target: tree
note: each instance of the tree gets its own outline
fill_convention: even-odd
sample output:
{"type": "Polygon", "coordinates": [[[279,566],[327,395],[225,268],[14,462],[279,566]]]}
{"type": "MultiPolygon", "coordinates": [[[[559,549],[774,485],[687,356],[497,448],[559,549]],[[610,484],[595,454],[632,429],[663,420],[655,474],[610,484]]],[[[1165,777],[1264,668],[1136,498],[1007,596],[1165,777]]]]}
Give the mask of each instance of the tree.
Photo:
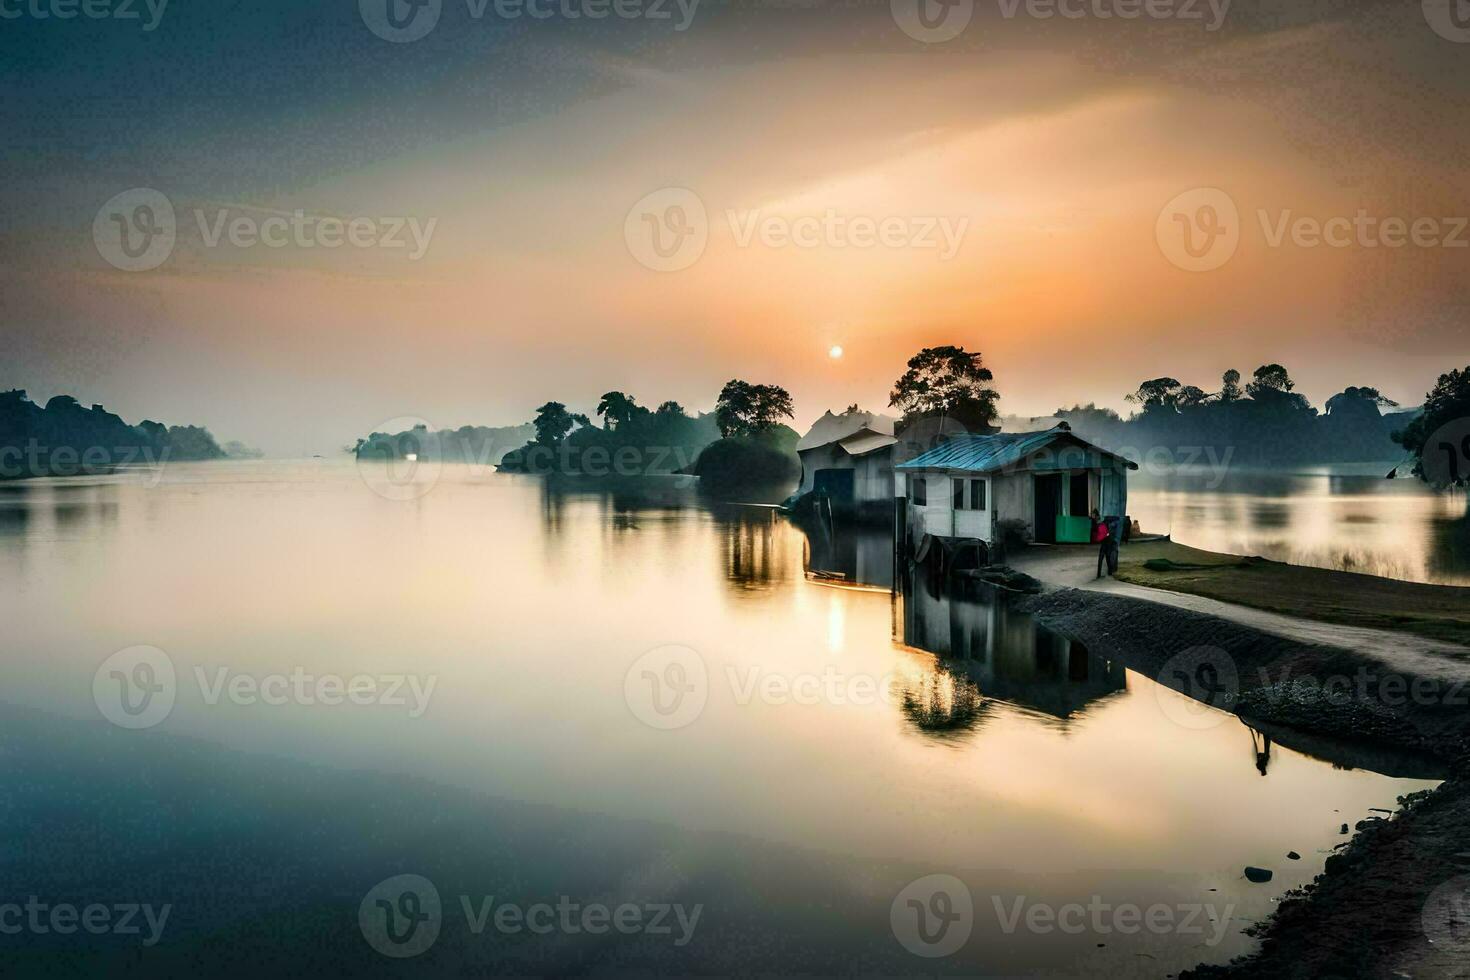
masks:
{"type": "Polygon", "coordinates": [[[536,433],[535,441],[542,446],[559,447],[578,419],[566,410],[564,403],[551,401],[538,408],[533,423],[536,433]]]}
{"type": "Polygon", "coordinates": [[[1126,396],[1126,401],[1143,405],[1145,409],[1174,408],[1178,402],[1182,386],[1178,380],[1170,377],[1161,377],[1143,382],[1135,393],[1126,396]]]}
{"type": "Polygon", "coordinates": [[[603,418],[606,429],[614,429],[632,419],[639,409],[632,397],[619,391],[611,391],[603,394],[596,410],[597,415],[603,418]]]}
{"type": "Polygon", "coordinates": [[[661,419],[687,417],[685,410],[677,401],[667,400],[659,405],[655,411],[655,415],[661,419]]]}
{"type": "Polygon", "coordinates": [[[1361,414],[1367,406],[1373,406],[1373,415],[1378,415],[1378,409],[1382,407],[1398,407],[1398,403],[1382,395],[1377,388],[1349,386],[1342,392],[1329,398],[1325,406],[1326,412],[1329,416],[1346,412],[1361,414]]]}
{"type": "Polygon", "coordinates": [[[791,397],[785,389],[774,385],[754,385],[734,378],[723,387],[717,400],[715,412],[717,425],[723,437],[746,436],[773,429],[781,418],[790,418],[794,415],[791,397]]]}
{"type": "Polygon", "coordinates": [[[1268,398],[1273,395],[1289,393],[1296,385],[1290,378],[1287,369],[1279,364],[1274,363],[1258,367],[1253,374],[1254,380],[1246,386],[1246,391],[1252,398],[1259,399],[1264,395],[1268,398]]]}
{"type": "Polygon", "coordinates": [[[1235,369],[1228,369],[1222,376],[1222,388],[1220,392],[1220,400],[1227,403],[1237,401],[1244,397],[1244,393],[1240,383],[1241,376],[1239,371],[1235,369]]]}
{"type": "Polygon", "coordinates": [[[1193,384],[1180,387],[1177,396],[1177,404],[1181,409],[1194,408],[1207,402],[1212,396],[1193,384]]]}
{"type": "Polygon", "coordinates": [[[1457,485],[1470,485],[1470,365],[1462,370],[1453,370],[1439,377],[1435,385],[1427,395],[1421,413],[1402,431],[1393,434],[1393,439],[1416,457],[1413,472],[1427,482],[1445,482],[1457,485]],[[1431,474],[1426,473],[1426,461],[1440,476],[1440,480],[1431,480],[1431,474]]]}
{"type": "Polygon", "coordinates": [[[905,424],[924,417],[953,418],[967,427],[983,430],[990,427],[997,417],[998,392],[987,384],[993,380],[992,372],[984,366],[981,352],[970,353],[960,346],[942,346],[923,349],[907,362],[907,370],[895,383],[888,404],[903,410],[905,424]]]}
{"type": "Polygon", "coordinates": [[[1306,397],[1292,391],[1295,386],[1286,368],[1279,364],[1274,363],[1258,367],[1253,374],[1253,381],[1247,384],[1246,390],[1251,399],[1272,409],[1279,409],[1283,407],[1299,411],[1312,411],[1306,397]]]}

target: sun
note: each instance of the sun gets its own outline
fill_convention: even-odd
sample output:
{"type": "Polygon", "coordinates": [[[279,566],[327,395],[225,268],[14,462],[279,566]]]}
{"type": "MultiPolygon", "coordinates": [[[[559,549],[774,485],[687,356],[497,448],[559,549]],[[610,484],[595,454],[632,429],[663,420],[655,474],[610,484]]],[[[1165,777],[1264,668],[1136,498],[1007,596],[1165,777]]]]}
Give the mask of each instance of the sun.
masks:
{"type": "Polygon", "coordinates": [[[843,358],[844,352],[843,347],[839,345],[834,345],[830,347],[828,354],[830,358],[835,360],[843,358]]]}

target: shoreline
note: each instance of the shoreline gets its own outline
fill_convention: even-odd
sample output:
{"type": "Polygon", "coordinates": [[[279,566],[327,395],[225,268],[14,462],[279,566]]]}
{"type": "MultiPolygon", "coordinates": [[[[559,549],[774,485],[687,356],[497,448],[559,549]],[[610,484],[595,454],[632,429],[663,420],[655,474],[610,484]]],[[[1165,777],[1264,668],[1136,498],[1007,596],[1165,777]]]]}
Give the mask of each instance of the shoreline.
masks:
{"type": "Polygon", "coordinates": [[[1422,976],[1450,975],[1456,961],[1462,970],[1469,948],[1449,949],[1430,940],[1421,921],[1434,891],[1470,871],[1470,710],[1460,702],[1470,696],[1470,684],[1404,670],[1346,648],[1304,642],[1212,615],[1145,598],[1071,588],[1056,589],[1016,600],[1019,608],[1049,626],[1177,691],[1189,684],[1177,680],[1181,652],[1198,664],[1201,655],[1230,680],[1214,692],[1209,702],[1270,733],[1276,741],[1351,768],[1383,765],[1445,780],[1438,788],[1402,806],[1390,819],[1358,822],[1358,831],[1311,884],[1283,899],[1274,915],[1247,932],[1262,941],[1258,951],[1224,966],[1197,967],[1180,976],[1192,978],[1311,977],[1330,975],[1403,976],[1402,965],[1412,963],[1422,976]]]}

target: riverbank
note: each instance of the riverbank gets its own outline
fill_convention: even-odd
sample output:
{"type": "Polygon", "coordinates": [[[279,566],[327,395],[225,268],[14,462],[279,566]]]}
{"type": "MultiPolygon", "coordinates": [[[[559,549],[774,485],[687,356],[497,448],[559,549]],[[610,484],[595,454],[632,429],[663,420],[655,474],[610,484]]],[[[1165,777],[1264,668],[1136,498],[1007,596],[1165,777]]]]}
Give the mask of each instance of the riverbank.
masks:
{"type": "Polygon", "coordinates": [[[1409,582],[1356,573],[1289,564],[1258,558],[1201,551],[1165,539],[1128,545],[1123,548],[1117,578],[1122,582],[1202,596],[1280,614],[1357,627],[1398,631],[1470,647],[1470,588],[1409,582]]]}
{"type": "MultiPolygon", "coordinates": [[[[1201,612],[1136,597],[1063,588],[1018,601],[1041,621],[1171,688],[1191,693],[1190,683],[1205,675],[1215,680],[1208,700],[1286,745],[1345,765],[1380,764],[1386,752],[1394,765],[1434,770],[1447,781],[1389,821],[1358,823],[1361,833],[1333,858],[1313,884],[1284,900],[1272,918],[1251,931],[1263,941],[1257,953],[1224,967],[1202,968],[1185,975],[1203,977],[1392,976],[1406,964],[1417,965],[1415,976],[1452,976],[1466,961],[1426,934],[1423,919],[1432,895],[1470,869],[1465,842],[1470,833],[1470,664],[1452,659],[1439,662],[1434,672],[1407,671],[1348,649],[1308,643],[1201,612]]],[[[1438,932],[1454,940],[1456,931],[1447,925],[1438,932]]]]}

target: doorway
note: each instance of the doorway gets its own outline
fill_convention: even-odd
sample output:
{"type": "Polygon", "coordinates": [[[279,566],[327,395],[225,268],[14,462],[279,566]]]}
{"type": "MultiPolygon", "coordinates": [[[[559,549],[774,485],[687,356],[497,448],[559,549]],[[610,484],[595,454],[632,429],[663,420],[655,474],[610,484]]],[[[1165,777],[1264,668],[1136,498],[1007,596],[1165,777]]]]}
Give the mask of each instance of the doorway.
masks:
{"type": "Polygon", "coordinates": [[[1034,475],[1034,506],[1033,539],[1040,543],[1056,543],[1056,518],[1061,512],[1062,490],[1062,474],[1057,474],[1034,475]]]}

